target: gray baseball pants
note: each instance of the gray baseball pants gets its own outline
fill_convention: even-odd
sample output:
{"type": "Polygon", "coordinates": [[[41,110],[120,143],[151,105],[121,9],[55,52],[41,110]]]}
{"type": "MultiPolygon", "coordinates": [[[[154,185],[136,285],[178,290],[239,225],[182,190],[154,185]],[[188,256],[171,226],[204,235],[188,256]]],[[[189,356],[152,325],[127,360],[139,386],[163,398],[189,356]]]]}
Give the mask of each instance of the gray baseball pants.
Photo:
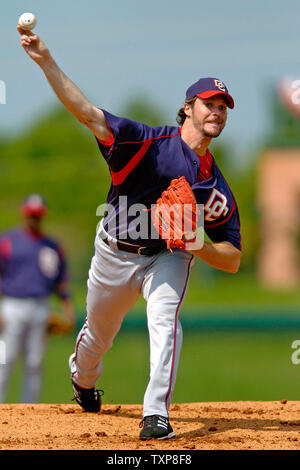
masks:
{"type": "Polygon", "coordinates": [[[119,251],[116,245],[116,240],[108,236],[109,246],[107,246],[97,234],[95,242],[95,252],[89,273],[87,300],[87,315],[85,323],[77,338],[74,362],[71,369],[73,380],[80,386],[87,388],[94,387],[102,372],[102,358],[112,345],[115,337],[121,327],[124,317],[141,295],[147,301],[147,320],[150,343],[150,379],[144,397],[143,415],[146,416],[155,414],[167,417],[174,389],[182,341],[182,330],[179,318],[179,311],[185,297],[193,258],[190,253],[177,249],[172,253],[167,250],[151,257],[119,251]]]}
{"type": "Polygon", "coordinates": [[[10,377],[15,363],[18,357],[22,355],[24,362],[24,376],[21,397],[21,403],[38,403],[41,386],[41,372],[45,346],[46,336],[46,327],[49,310],[49,303],[48,298],[25,298],[3,297],[1,304],[1,313],[3,320],[3,329],[0,336],[0,339],[5,346],[5,364],[0,364],[0,403],[4,402],[6,395],[10,377]]]}

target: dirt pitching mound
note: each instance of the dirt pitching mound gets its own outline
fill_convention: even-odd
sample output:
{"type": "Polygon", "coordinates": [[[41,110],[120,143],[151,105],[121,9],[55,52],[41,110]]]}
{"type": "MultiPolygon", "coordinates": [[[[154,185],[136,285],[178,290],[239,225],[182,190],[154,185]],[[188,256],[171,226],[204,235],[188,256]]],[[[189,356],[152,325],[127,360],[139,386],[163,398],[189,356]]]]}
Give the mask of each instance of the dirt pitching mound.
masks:
{"type": "Polygon", "coordinates": [[[176,404],[172,405],[170,411],[170,420],[176,434],[176,438],[159,441],[139,441],[139,426],[142,416],[142,405],[103,405],[101,413],[91,414],[83,412],[78,405],[60,404],[40,404],[34,405],[12,404],[0,405],[0,450],[161,450],[271,450],[275,449],[300,450],[300,402],[289,402],[284,400],[276,402],[223,402],[176,404]]]}

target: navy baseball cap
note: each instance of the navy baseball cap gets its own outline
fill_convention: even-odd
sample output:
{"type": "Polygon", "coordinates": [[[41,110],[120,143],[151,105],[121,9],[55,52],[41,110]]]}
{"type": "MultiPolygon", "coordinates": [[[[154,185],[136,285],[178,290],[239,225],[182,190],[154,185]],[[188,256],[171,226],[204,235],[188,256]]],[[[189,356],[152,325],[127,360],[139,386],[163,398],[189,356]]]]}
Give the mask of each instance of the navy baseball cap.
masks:
{"type": "Polygon", "coordinates": [[[25,217],[29,217],[33,215],[38,216],[36,217],[43,218],[47,213],[47,205],[45,200],[41,195],[37,194],[31,194],[24,199],[21,206],[21,214],[25,217]]]}
{"type": "Polygon", "coordinates": [[[228,92],[228,90],[224,83],[220,80],[216,78],[202,78],[188,88],[186,92],[186,100],[196,97],[196,96],[203,99],[206,99],[219,94],[223,95],[226,100],[228,107],[232,109],[234,108],[234,101],[232,97],[228,92]]]}

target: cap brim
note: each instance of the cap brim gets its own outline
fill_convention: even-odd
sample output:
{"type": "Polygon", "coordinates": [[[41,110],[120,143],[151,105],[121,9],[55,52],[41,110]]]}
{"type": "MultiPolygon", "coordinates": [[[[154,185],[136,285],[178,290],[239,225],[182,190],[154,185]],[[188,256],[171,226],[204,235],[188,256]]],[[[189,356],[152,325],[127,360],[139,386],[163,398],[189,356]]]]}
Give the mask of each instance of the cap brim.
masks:
{"type": "Polygon", "coordinates": [[[46,207],[34,208],[24,205],[21,209],[21,214],[25,217],[35,216],[41,218],[45,217],[47,212],[47,208],[46,207]]]}
{"type": "Polygon", "coordinates": [[[196,95],[198,97],[203,99],[207,99],[212,97],[216,95],[221,95],[225,97],[226,99],[227,104],[230,109],[233,109],[234,107],[234,101],[231,95],[229,93],[219,90],[221,91],[215,90],[209,90],[204,92],[203,92],[196,95]]]}

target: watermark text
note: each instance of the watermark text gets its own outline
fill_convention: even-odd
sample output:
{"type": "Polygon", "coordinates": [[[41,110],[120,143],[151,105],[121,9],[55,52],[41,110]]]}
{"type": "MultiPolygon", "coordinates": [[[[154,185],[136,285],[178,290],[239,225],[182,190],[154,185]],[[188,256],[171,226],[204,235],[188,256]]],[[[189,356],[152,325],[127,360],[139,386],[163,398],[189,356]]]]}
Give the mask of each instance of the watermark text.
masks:
{"type": "Polygon", "coordinates": [[[4,341],[2,340],[0,340],[0,365],[6,364],[6,345],[4,341]]]}
{"type": "MultiPolygon", "coordinates": [[[[166,204],[159,206],[155,205],[151,205],[150,209],[143,204],[138,203],[130,205],[128,203],[127,196],[120,196],[117,203],[113,205],[108,203],[99,205],[96,211],[96,215],[105,218],[105,225],[106,229],[103,236],[107,233],[113,238],[120,240],[157,240],[160,238],[164,240],[184,240],[186,250],[197,250],[202,248],[204,239],[204,209],[202,204],[186,204],[182,205],[176,204],[170,206],[166,204]]],[[[96,231],[101,238],[102,234],[100,229],[102,220],[97,225],[96,231]]]]}
{"type": "Polygon", "coordinates": [[[0,80],[0,104],[6,104],[6,85],[4,81],[2,80],[0,80]]]}
{"type": "Polygon", "coordinates": [[[300,340],[294,340],[291,346],[293,350],[294,348],[295,350],[292,354],[291,358],[291,362],[295,365],[296,365],[300,364],[300,340]]]}

